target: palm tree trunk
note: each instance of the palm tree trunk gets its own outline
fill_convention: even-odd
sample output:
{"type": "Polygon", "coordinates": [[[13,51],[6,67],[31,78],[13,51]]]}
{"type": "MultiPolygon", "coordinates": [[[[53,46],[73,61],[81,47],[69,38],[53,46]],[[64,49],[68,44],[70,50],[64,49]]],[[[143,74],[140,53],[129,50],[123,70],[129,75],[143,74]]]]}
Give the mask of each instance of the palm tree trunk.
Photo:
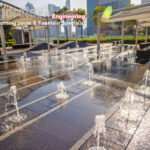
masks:
{"type": "Polygon", "coordinates": [[[83,37],[83,25],[81,25],[81,40],[83,37]]]}
{"type": "Polygon", "coordinates": [[[106,36],[106,34],[104,26],[102,26],[102,32],[104,39],[106,36]]]}
{"type": "Polygon", "coordinates": [[[134,28],[134,24],[132,24],[131,26],[133,33],[135,39],[136,36],[136,32],[134,28]]]}
{"type": "Polygon", "coordinates": [[[57,45],[59,45],[59,23],[57,26],[57,45]]]}
{"type": "Polygon", "coordinates": [[[64,29],[65,28],[66,39],[68,40],[68,29],[66,25],[65,25],[64,29]]]}
{"type": "Polygon", "coordinates": [[[76,48],[78,44],[78,25],[76,25],[76,48]]]}

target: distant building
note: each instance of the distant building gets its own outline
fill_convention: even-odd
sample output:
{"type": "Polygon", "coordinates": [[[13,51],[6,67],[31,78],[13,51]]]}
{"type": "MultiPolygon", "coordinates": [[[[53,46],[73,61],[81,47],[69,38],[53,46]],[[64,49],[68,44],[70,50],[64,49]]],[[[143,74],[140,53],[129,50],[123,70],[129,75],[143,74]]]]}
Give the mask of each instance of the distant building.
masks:
{"type": "Polygon", "coordinates": [[[29,2],[25,5],[26,12],[27,11],[31,13],[35,13],[35,8],[33,4],[29,2]]]}
{"type": "Polygon", "coordinates": [[[110,6],[114,7],[112,8],[114,9],[112,10],[121,8],[125,7],[126,4],[130,4],[131,2],[131,0],[87,0],[87,12],[89,16],[89,18],[87,20],[87,35],[92,35],[96,33],[96,26],[94,26],[94,24],[92,20],[91,21],[93,11],[96,6],[107,6],[105,7],[110,6]]]}
{"type": "Polygon", "coordinates": [[[91,20],[92,18],[92,14],[94,10],[97,5],[97,0],[87,0],[87,12],[89,16],[87,19],[87,35],[91,35],[95,33],[96,33],[96,27],[94,25],[93,21],[91,20]]]}
{"type": "Polygon", "coordinates": [[[117,9],[125,7],[126,4],[130,4],[131,2],[131,0],[97,0],[97,5],[100,6],[107,6],[105,7],[110,6],[114,7],[113,8],[113,9],[117,9]]]}
{"type": "Polygon", "coordinates": [[[53,4],[48,4],[48,8],[49,16],[51,16],[54,12],[55,11],[59,10],[61,8],[53,4]]]}
{"type": "Polygon", "coordinates": [[[83,31],[85,36],[86,34],[87,36],[87,27],[83,29],[85,30],[83,31]]]}
{"type": "MultiPolygon", "coordinates": [[[[68,34],[68,38],[69,36],[71,39],[72,35],[72,26],[70,25],[67,25],[68,34]]],[[[64,5],[69,9],[67,10],[71,11],[71,5],[70,0],[66,0],[66,4],[64,5]]],[[[69,19],[65,22],[68,22],[68,24],[70,23],[71,24],[71,20],[69,19]]]]}
{"type": "Polygon", "coordinates": [[[150,0],[141,0],[142,5],[143,4],[146,3],[150,3],[150,0]]]}
{"type": "MultiPolygon", "coordinates": [[[[60,9],[61,8],[53,4],[48,4],[48,10],[49,16],[50,16],[56,11],[60,9]]],[[[57,30],[56,26],[52,26],[54,27],[49,28],[50,36],[51,37],[57,37],[57,30]]],[[[61,29],[59,26],[59,33],[61,33],[61,29]]],[[[57,22],[55,20],[52,22],[57,22]]]]}
{"type": "Polygon", "coordinates": [[[69,10],[70,12],[71,8],[70,0],[66,0],[66,4],[65,5],[69,10]]]}

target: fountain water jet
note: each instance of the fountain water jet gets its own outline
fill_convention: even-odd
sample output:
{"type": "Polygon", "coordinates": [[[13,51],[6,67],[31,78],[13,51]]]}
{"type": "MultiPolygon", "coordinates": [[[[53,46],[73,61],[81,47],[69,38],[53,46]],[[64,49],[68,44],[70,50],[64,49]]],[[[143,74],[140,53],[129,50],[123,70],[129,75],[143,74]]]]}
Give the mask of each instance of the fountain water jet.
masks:
{"type": "Polygon", "coordinates": [[[137,91],[145,95],[146,96],[147,95],[149,90],[150,90],[150,86],[149,88],[148,83],[150,79],[150,70],[148,70],[144,73],[143,80],[144,84],[140,85],[137,91]]]}
{"type": "Polygon", "coordinates": [[[78,67],[79,61],[78,57],[74,55],[72,55],[71,58],[70,62],[71,60],[70,64],[72,64],[72,69],[74,69],[78,67]]]}
{"type": "Polygon", "coordinates": [[[105,125],[106,119],[105,115],[97,115],[95,118],[95,123],[94,136],[97,137],[97,146],[95,146],[91,148],[87,149],[90,150],[107,150],[105,148],[100,146],[100,134],[103,134],[104,138],[106,138],[106,129],[105,125]]]}
{"type": "Polygon", "coordinates": [[[26,60],[27,56],[26,51],[23,55],[26,60]]]}
{"type": "Polygon", "coordinates": [[[95,84],[95,82],[91,81],[91,77],[93,76],[94,72],[93,65],[90,63],[87,64],[88,68],[88,81],[85,81],[84,84],[88,86],[91,86],[95,84]]]}
{"type": "Polygon", "coordinates": [[[110,57],[107,57],[106,63],[107,71],[108,73],[110,71],[112,62],[111,61],[110,57]]]}
{"type": "Polygon", "coordinates": [[[24,55],[20,57],[19,62],[20,70],[24,72],[26,72],[26,59],[24,55]]]}
{"type": "Polygon", "coordinates": [[[71,52],[70,51],[70,47],[67,48],[67,53],[71,52]]]}
{"type": "Polygon", "coordinates": [[[7,111],[7,106],[10,105],[14,105],[16,109],[16,113],[18,113],[8,118],[9,121],[14,122],[19,122],[24,121],[27,117],[27,115],[25,114],[20,114],[19,112],[18,101],[17,94],[17,90],[16,86],[11,86],[9,92],[8,96],[9,102],[9,103],[5,105],[5,111],[7,111]],[[13,101],[10,100],[13,99],[13,101]]]}
{"type": "Polygon", "coordinates": [[[68,66],[70,70],[73,70],[75,68],[75,62],[74,62],[74,59],[72,55],[70,55],[70,58],[68,59],[68,66]],[[71,59],[70,59],[71,58],[71,59]]]}
{"type": "Polygon", "coordinates": [[[131,53],[129,52],[128,52],[127,56],[127,60],[130,64],[131,63],[132,57],[131,53]]]}
{"type": "Polygon", "coordinates": [[[83,60],[86,64],[88,61],[88,51],[87,50],[83,50],[83,55],[82,53],[83,57],[83,60]]]}
{"type": "Polygon", "coordinates": [[[120,108],[120,112],[122,117],[127,119],[128,120],[132,120],[134,121],[138,119],[139,114],[140,110],[137,108],[134,107],[136,106],[135,103],[136,105],[135,100],[135,93],[134,89],[133,89],[129,87],[128,87],[126,91],[126,93],[124,98],[124,102],[125,103],[121,104],[120,108]]]}
{"type": "Polygon", "coordinates": [[[146,89],[150,89],[148,87],[148,82],[150,78],[150,70],[148,69],[145,73],[143,79],[145,82],[144,84],[145,88],[144,93],[144,100],[143,107],[145,107],[146,99],[146,97],[148,93],[147,91],[149,91],[146,89]]]}
{"type": "Polygon", "coordinates": [[[148,86],[148,82],[150,79],[150,70],[147,70],[144,75],[145,85],[146,88],[148,86]]]}
{"type": "Polygon", "coordinates": [[[70,96],[68,94],[67,96],[66,89],[66,88],[64,84],[63,83],[62,81],[57,87],[58,91],[58,94],[56,96],[57,99],[66,99],[70,96]]]}
{"type": "Polygon", "coordinates": [[[42,66],[47,67],[48,67],[49,63],[49,54],[47,53],[42,52],[42,66]]]}
{"type": "Polygon", "coordinates": [[[122,66],[121,65],[121,57],[120,56],[118,57],[116,62],[118,67],[122,66]]]}
{"type": "Polygon", "coordinates": [[[41,56],[39,56],[39,61],[40,65],[39,63],[40,67],[45,68],[43,69],[38,69],[39,73],[40,74],[46,76],[44,77],[49,77],[50,71],[50,67],[52,66],[48,65],[51,63],[49,62],[50,58],[49,53],[45,53],[43,50],[41,56]]]}
{"type": "Polygon", "coordinates": [[[58,62],[62,68],[65,68],[66,66],[66,55],[65,51],[62,51],[60,55],[60,61],[58,62]]]}

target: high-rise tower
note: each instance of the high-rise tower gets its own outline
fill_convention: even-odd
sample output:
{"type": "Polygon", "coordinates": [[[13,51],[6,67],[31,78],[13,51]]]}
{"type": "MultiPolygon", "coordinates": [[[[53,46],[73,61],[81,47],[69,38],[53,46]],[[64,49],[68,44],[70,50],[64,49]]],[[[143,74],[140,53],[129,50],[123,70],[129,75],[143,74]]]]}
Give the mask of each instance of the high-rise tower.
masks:
{"type": "Polygon", "coordinates": [[[26,11],[30,12],[31,13],[35,13],[35,8],[33,4],[29,2],[27,3],[26,3],[25,7],[26,11]]]}
{"type": "MultiPolygon", "coordinates": [[[[72,35],[72,31],[71,20],[69,19],[67,20],[68,24],[70,23],[70,25],[68,25],[67,24],[68,36],[70,39],[72,35]]],[[[71,11],[71,5],[70,0],[66,0],[66,4],[64,5],[69,9],[67,10],[71,11]]]]}
{"type": "Polygon", "coordinates": [[[66,2],[65,6],[70,10],[71,10],[71,7],[70,0],[66,0],[66,2]]]}

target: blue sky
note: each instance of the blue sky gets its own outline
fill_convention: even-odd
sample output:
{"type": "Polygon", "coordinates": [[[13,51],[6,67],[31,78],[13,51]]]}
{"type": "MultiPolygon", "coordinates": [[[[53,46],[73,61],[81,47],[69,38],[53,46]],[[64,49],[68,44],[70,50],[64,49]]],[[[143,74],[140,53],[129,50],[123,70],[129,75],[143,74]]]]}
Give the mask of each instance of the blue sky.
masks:
{"type": "MultiPolygon", "coordinates": [[[[39,8],[43,5],[47,5],[48,3],[55,4],[61,7],[63,7],[65,5],[65,1],[67,0],[43,0],[41,3],[41,0],[4,0],[4,1],[17,5],[19,7],[24,8],[25,4],[29,1],[29,2],[33,3],[36,8],[39,8]]],[[[86,0],[70,0],[71,2],[71,7],[74,8],[82,8],[86,9],[86,0]]],[[[132,3],[136,4],[140,4],[141,0],[132,0],[132,3]]]]}

